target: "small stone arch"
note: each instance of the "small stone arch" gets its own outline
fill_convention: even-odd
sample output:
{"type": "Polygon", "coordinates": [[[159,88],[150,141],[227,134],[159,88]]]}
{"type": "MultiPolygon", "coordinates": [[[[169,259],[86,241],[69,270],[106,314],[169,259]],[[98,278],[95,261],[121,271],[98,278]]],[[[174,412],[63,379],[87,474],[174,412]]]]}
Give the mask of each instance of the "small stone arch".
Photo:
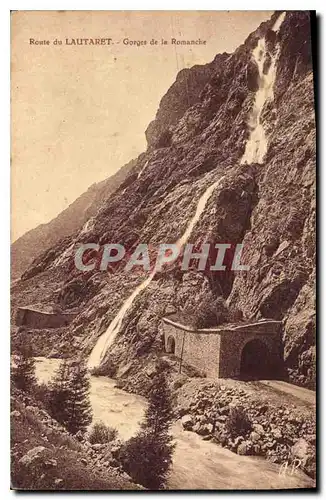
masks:
{"type": "Polygon", "coordinates": [[[273,374],[270,349],[264,341],[258,338],[253,338],[246,343],[242,349],[240,363],[240,378],[245,380],[266,379],[271,378],[273,374]]]}
{"type": "Polygon", "coordinates": [[[167,340],[166,351],[166,352],[171,354],[175,354],[175,338],[171,335],[170,335],[167,340]]]}

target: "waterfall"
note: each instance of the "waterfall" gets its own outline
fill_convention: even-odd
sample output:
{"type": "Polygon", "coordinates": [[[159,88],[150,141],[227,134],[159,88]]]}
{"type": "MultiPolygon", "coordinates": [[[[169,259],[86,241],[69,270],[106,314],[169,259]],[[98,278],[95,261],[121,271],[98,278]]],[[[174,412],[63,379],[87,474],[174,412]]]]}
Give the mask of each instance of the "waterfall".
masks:
{"type": "Polygon", "coordinates": [[[72,256],[73,254],[73,249],[75,244],[74,240],[64,251],[54,262],[53,265],[54,267],[58,267],[62,265],[66,259],[67,258],[72,256]]]}
{"type": "MultiPolygon", "coordinates": [[[[245,151],[240,162],[241,164],[262,163],[268,147],[268,143],[261,117],[265,103],[274,99],[274,94],[273,90],[277,71],[277,64],[280,48],[278,43],[272,55],[269,67],[266,73],[263,71],[268,54],[265,37],[259,40],[257,45],[252,53],[252,58],[257,66],[258,70],[258,89],[256,92],[253,107],[249,119],[250,136],[246,144],[245,151]]],[[[286,12],[283,12],[277,19],[272,28],[273,32],[277,32],[285,18],[286,12]]]]}
{"type": "MultiPolygon", "coordinates": [[[[146,289],[153,279],[159,267],[160,262],[157,262],[155,268],[151,273],[133,292],[125,301],[115,317],[112,321],[107,329],[99,338],[92,351],[88,361],[88,368],[90,369],[99,366],[109,346],[112,344],[120,330],[124,317],[132,305],[135,299],[141,291],[146,289]]],[[[196,209],[194,216],[190,220],[184,233],[175,243],[180,250],[187,242],[195,226],[204,210],[209,199],[216,188],[224,178],[224,176],[207,188],[199,200],[196,209]]]]}
{"type": "Polygon", "coordinates": [[[88,220],[87,220],[79,234],[79,236],[84,234],[88,232],[92,227],[94,223],[94,217],[92,217],[88,220]]]}
{"type": "Polygon", "coordinates": [[[154,273],[152,272],[149,277],[140,284],[126,300],[120,309],[115,317],[112,321],[107,329],[99,338],[92,351],[90,356],[88,360],[88,368],[93,368],[99,366],[108,348],[113,342],[121,327],[123,319],[125,315],[133,303],[134,299],[138,296],[138,294],[148,286],[154,277],[154,273]]]}
{"type": "Polygon", "coordinates": [[[139,172],[137,178],[138,179],[143,173],[145,169],[146,169],[149,162],[149,160],[147,160],[142,168],[139,172]]]}

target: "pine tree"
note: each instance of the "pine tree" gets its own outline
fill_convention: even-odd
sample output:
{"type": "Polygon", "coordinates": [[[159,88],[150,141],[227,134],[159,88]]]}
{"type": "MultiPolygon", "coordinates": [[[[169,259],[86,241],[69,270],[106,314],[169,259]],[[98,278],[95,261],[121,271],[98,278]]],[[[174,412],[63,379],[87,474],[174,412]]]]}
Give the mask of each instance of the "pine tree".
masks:
{"type": "Polygon", "coordinates": [[[162,362],[158,362],[155,371],[149,394],[149,403],[145,415],[145,419],[141,426],[142,429],[156,436],[163,433],[168,433],[170,426],[173,421],[173,412],[171,400],[171,394],[168,386],[166,374],[166,365],[162,362]]]}
{"type": "Polygon", "coordinates": [[[35,361],[33,357],[33,351],[31,345],[27,339],[25,338],[19,341],[17,346],[15,360],[15,365],[12,370],[12,379],[17,388],[27,392],[31,392],[37,383],[35,373],[35,361]]]}
{"type": "Polygon", "coordinates": [[[71,434],[75,434],[79,431],[85,432],[92,419],[91,408],[89,397],[90,382],[87,369],[83,361],[69,360],[64,360],[55,376],[50,388],[49,405],[49,409],[51,416],[64,426],[71,434]]]}
{"type": "Polygon", "coordinates": [[[85,432],[92,419],[92,411],[89,396],[90,384],[88,372],[86,365],[81,361],[73,363],[72,371],[69,383],[71,388],[69,401],[68,402],[68,407],[69,419],[67,423],[67,429],[71,434],[75,434],[79,431],[85,432]]]}
{"type": "Polygon", "coordinates": [[[126,470],[137,483],[139,483],[152,490],[162,489],[165,485],[169,469],[172,463],[172,456],[175,445],[172,442],[172,437],[169,432],[173,419],[173,413],[171,399],[171,395],[168,387],[166,375],[164,370],[164,366],[161,362],[157,367],[156,372],[154,375],[149,395],[149,404],[139,433],[128,441],[121,452],[121,462],[126,470]]]}
{"type": "Polygon", "coordinates": [[[61,363],[50,385],[49,397],[48,398],[49,412],[53,418],[59,422],[62,426],[66,427],[69,417],[68,404],[71,392],[70,384],[71,370],[70,362],[65,358],[61,363]]]}

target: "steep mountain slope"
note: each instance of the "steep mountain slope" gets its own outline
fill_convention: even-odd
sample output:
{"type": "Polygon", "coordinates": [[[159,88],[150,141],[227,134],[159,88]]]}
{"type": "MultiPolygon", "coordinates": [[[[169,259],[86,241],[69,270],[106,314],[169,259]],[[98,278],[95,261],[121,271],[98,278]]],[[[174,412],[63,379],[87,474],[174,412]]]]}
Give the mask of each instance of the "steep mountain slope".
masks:
{"type": "MultiPolygon", "coordinates": [[[[73,292],[73,305],[78,314],[63,336],[58,332],[47,337],[47,355],[82,350],[88,356],[101,334],[109,332],[109,346],[101,362],[101,370],[112,373],[138,373],[140,391],[142,386],[141,367],[147,357],[163,348],[159,322],[168,309],[196,308],[222,294],[230,306],[240,308],[245,319],[271,318],[283,320],[284,359],[292,379],[306,385],[313,385],[315,360],[314,320],[315,204],[315,124],[309,12],[290,12],[280,18],[279,12],[263,24],[232,54],[219,56],[202,71],[204,78],[198,78],[195,94],[187,93],[187,85],[179,78],[162,101],[156,118],[147,131],[148,147],[122,185],[101,206],[91,223],[38,258],[13,289],[13,310],[18,305],[39,302],[57,304],[69,309],[72,301],[63,299],[73,292]],[[154,252],[160,243],[173,243],[186,234],[202,197],[209,190],[209,195],[186,239],[197,246],[204,242],[237,244],[244,242],[243,262],[250,267],[249,271],[199,272],[193,269],[181,272],[177,265],[152,275],[141,270],[124,272],[125,260],[111,272],[95,271],[79,272],[74,265],[74,250],[82,243],[122,243],[130,250],[140,243],[148,243],[154,252]],[[175,113],[171,118],[171,104],[180,101],[175,113]],[[109,326],[120,309],[119,320],[109,326]]],[[[34,335],[36,348],[40,332],[35,330],[34,335]]]]}
{"type": "Polygon", "coordinates": [[[15,389],[11,401],[11,415],[12,419],[11,434],[11,485],[14,490],[64,490],[143,490],[141,486],[135,484],[127,477],[106,464],[105,466],[99,463],[99,457],[91,448],[80,442],[57,423],[43,408],[39,408],[36,401],[31,398],[25,393],[21,393],[15,389]]]}
{"type": "Polygon", "coordinates": [[[40,225],[26,233],[15,241],[11,246],[11,271],[12,279],[16,279],[31,265],[32,261],[46,250],[54,245],[62,239],[80,230],[83,225],[90,217],[94,216],[100,204],[123,182],[125,178],[134,166],[137,161],[132,160],[111,177],[101,182],[93,184],[88,190],[79,197],[66,209],[55,218],[48,223],[40,225]]]}

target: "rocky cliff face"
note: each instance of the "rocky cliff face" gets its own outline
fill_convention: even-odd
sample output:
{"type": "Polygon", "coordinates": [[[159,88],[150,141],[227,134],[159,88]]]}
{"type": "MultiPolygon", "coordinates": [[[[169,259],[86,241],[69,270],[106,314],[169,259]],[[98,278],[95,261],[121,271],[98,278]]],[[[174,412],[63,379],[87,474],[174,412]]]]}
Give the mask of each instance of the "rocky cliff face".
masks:
{"type": "Polygon", "coordinates": [[[142,272],[124,272],[122,264],[112,272],[95,271],[86,273],[76,270],[73,263],[74,249],[82,242],[123,243],[128,249],[145,242],[155,249],[161,243],[174,243],[183,234],[195,212],[198,201],[208,187],[219,180],[188,240],[197,245],[203,242],[236,244],[244,241],[243,262],[251,268],[246,272],[197,272],[193,270],[182,272],[175,266],[156,274],[148,285],[135,297],[123,316],[119,330],[102,363],[102,369],[116,374],[137,373],[142,362],[163,348],[160,327],[161,317],[170,309],[199,308],[203,301],[222,295],[230,307],[240,308],[245,319],[271,318],[283,320],[284,361],[292,379],[306,385],[313,385],[315,360],[314,318],[315,208],[315,121],[309,13],[303,12],[288,12],[278,31],[272,29],[279,14],[260,26],[233,54],[221,54],[206,66],[183,71],[161,102],[156,118],[147,129],[148,149],[139,158],[123,183],[99,208],[98,212],[83,229],[43,254],[14,287],[13,306],[42,301],[58,303],[64,308],[74,307],[78,314],[61,341],[48,339],[48,354],[57,354],[64,350],[82,350],[87,356],[99,337],[106,330],[125,301],[148,275],[142,272]],[[263,37],[266,48],[263,71],[266,75],[274,61],[276,65],[272,97],[264,103],[259,118],[265,134],[267,151],[261,162],[241,162],[253,127],[251,119],[260,83],[258,68],[252,53],[263,37]]]}

